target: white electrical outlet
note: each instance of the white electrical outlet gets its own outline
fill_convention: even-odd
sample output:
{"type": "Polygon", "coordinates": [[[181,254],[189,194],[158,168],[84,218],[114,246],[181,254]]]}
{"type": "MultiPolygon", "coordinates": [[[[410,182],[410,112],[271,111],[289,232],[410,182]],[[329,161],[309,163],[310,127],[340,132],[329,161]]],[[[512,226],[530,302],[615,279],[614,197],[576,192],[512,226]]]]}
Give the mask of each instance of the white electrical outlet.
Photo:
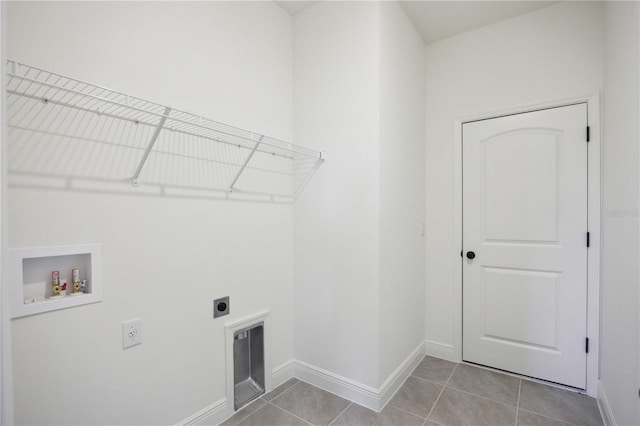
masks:
{"type": "Polygon", "coordinates": [[[142,343],[141,337],[141,318],[129,320],[127,321],[123,321],[122,325],[122,329],[123,349],[142,343]]]}

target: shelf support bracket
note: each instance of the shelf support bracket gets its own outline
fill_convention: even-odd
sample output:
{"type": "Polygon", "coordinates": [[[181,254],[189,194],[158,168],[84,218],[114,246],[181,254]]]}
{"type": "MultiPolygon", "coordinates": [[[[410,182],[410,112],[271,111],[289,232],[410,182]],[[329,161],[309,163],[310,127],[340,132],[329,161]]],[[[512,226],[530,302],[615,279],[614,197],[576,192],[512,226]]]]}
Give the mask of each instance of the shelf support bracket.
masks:
{"type": "Polygon", "coordinates": [[[236,175],[229,187],[228,192],[231,193],[235,189],[234,187],[241,175],[245,169],[261,143],[265,135],[261,135],[249,155],[247,157],[244,163],[241,168],[236,175]]]}
{"type": "Polygon", "coordinates": [[[148,145],[138,166],[132,180],[132,186],[138,186],[138,179],[141,172],[155,143],[158,137],[165,124],[167,118],[171,111],[171,107],[165,107],[164,113],[161,118],[150,140],[148,145]]]}

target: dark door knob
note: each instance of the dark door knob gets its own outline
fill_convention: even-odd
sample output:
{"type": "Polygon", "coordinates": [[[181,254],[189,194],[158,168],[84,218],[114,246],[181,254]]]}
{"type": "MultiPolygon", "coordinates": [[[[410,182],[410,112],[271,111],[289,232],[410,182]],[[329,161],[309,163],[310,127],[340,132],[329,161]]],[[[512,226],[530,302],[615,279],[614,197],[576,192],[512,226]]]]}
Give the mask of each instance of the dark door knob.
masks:
{"type": "Polygon", "coordinates": [[[466,253],[466,257],[471,260],[475,258],[476,255],[475,254],[473,251],[469,251],[466,253]]]}

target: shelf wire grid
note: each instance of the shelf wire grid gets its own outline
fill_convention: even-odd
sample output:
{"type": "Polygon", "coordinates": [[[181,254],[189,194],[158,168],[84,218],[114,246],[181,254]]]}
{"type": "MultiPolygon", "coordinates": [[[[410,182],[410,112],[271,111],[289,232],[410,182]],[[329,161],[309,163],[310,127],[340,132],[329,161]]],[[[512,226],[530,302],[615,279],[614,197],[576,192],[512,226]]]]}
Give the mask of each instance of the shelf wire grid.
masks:
{"type": "Polygon", "coordinates": [[[294,200],[323,160],[320,152],[232,126],[38,68],[9,60],[7,64],[8,124],[9,138],[8,153],[10,173],[101,181],[133,182],[137,185],[209,190],[271,196],[294,200]]]}

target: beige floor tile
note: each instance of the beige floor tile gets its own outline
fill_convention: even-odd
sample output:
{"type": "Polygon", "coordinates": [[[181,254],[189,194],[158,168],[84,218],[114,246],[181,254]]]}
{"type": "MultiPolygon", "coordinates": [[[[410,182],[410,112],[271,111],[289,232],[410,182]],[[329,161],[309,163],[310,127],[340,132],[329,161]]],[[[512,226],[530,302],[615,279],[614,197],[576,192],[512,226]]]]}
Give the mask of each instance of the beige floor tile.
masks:
{"type": "Polygon", "coordinates": [[[499,403],[464,392],[453,389],[446,388],[439,399],[429,417],[430,420],[445,426],[462,425],[476,425],[474,426],[489,425],[493,426],[506,425],[511,426],[515,424],[516,412],[516,407],[509,405],[499,403]]]}
{"type": "Polygon", "coordinates": [[[239,423],[238,426],[300,426],[307,425],[309,424],[291,414],[269,403],[257,410],[239,423]]]}
{"type": "Polygon", "coordinates": [[[219,425],[221,426],[231,426],[235,425],[252,413],[261,408],[267,403],[261,399],[257,399],[257,400],[253,402],[247,406],[238,411],[232,416],[224,422],[219,425]]]}
{"type": "Polygon", "coordinates": [[[275,405],[317,426],[326,425],[330,423],[351,403],[347,400],[308,384],[304,382],[300,382],[292,386],[290,390],[275,398],[271,402],[275,405]]]}
{"type": "Polygon", "coordinates": [[[299,380],[294,378],[292,378],[287,381],[263,396],[262,398],[267,401],[270,401],[284,392],[294,385],[299,382],[299,380]]]}
{"type": "Polygon", "coordinates": [[[442,389],[442,386],[420,378],[410,376],[388,404],[424,418],[428,415],[428,414],[439,395],[442,389]]]}
{"type": "Polygon", "coordinates": [[[603,425],[602,419],[595,399],[589,396],[558,388],[529,381],[523,379],[520,394],[519,408],[576,425],[603,425]]]}
{"type": "Polygon", "coordinates": [[[424,419],[401,410],[395,407],[388,405],[379,413],[353,403],[349,408],[338,417],[332,424],[332,426],[399,426],[422,426],[424,419]]]}
{"type": "Polygon", "coordinates": [[[518,401],[518,393],[520,379],[512,376],[468,365],[461,364],[456,367],[446,386],[468,392],[502,403],[516,406],[518,401]]]}
{"type": "Polygon", "coordinates": [[[456,366],[456,364],[452,362],[428,356],[425,356],[412,373],[412,375],[441,384],[445,384],[447,380],[456,366]]]}
{"type": "Polygon", "coordinates": [[[518,411],[517,426],[569,426],[569,424],[561,421],[533,413],[520,409],[518,411]]]}

